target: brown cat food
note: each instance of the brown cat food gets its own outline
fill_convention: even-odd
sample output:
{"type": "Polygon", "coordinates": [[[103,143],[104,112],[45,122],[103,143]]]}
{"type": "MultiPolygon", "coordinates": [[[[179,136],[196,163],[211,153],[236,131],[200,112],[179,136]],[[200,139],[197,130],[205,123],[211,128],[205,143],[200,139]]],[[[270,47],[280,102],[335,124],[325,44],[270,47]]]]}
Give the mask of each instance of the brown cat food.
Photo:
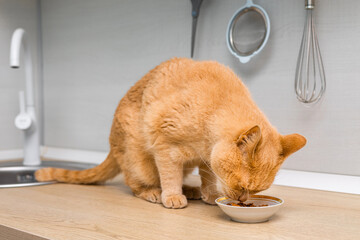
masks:
{"type": "Polygon", "coordinates": [[[230,206],[243,207],[264,207],[269,205],[266,204],[259,205],[257,206],[252,203],[246,204],[241,202],[237,203],[236,203],[230,202],[232,203],[228,203],[226,204],[230,206]]]}

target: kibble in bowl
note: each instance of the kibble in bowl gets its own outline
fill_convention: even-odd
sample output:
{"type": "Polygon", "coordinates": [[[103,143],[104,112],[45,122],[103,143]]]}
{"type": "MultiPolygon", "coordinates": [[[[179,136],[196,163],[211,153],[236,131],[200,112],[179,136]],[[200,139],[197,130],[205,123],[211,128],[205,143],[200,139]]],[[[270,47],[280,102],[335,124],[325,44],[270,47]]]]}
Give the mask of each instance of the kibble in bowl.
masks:
{"type": "Polygon", "coordinates": [[[256,223],[268,221],[280,208],[284,202],[282,199],[275,197],[263,195],[252,195],[247,201],[242,203],[236,200],[233,200],[226,197],[220,197],[215,201],[222,210],[234,221],[246,223],[256,223]]]}

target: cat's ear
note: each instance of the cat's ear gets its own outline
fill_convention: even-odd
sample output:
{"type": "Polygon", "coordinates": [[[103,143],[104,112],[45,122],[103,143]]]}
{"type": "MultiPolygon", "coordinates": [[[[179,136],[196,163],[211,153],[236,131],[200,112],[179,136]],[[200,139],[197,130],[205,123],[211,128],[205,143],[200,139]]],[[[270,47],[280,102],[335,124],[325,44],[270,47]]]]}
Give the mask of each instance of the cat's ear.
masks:
{"type": "Polygon", "coordinates": [[[261,138],[261,132],[260,127],[256,125],[248,130],[244,133],[239,136],[236,143],[239,148],[242,152],[244,154],[248,154],[251,159],[252,159],[256,148],[261,138]]]}
{"type": "Polygon", "coordinates": [[[299,134],[289,134],[291,135],[286,135],[281,137],[281,144],[283,149],[282,154],[285,158],[286,157],[295,152],[299,150],[306,145],[306,138],[299,134]]]}

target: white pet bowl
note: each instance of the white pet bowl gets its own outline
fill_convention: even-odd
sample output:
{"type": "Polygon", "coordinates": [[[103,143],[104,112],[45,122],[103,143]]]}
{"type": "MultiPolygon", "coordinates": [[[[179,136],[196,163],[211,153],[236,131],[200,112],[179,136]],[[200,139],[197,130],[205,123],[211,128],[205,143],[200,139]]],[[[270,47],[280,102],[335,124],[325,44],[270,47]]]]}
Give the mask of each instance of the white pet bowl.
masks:
{"type": "Polygon", "coordinates": [[[268,221],[280,208],[284,201],[281,199],[276,197],[261,195],[252,195],[244,204],[254,203],[255,207],[249,207],[231,206],[226,204],[231,203],[238,203],[238,201],[230,199],[226,197],[218,197],[215,201],[218,205],[233,221],[245,223],[256,223],[268,221]],[[261,205],[267,205],[269,206],[256,207],[261,205]]]}

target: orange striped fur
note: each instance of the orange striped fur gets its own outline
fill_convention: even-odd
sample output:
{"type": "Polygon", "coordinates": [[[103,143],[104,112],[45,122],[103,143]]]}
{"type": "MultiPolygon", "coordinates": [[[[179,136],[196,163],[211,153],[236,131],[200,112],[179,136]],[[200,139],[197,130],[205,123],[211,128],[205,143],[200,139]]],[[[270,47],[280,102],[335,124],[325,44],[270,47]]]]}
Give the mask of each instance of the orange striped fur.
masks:
{"type": "Polygon", "coordinates": [[[207,203],[214,204],[214,199],[220,195],[215,184],[219,180],[225,195],[244,201],[251,194],[269,188],[278,170],[286,157],[303,147],[306,142],[305,138],[297,134],[284,136],[279,134],[252,100],[249,91],[237,76],[228,68],[216,62],[210,61],[197,61],[175,58],[160,64],[148,73],[131,88],[120,102],[116,110],[110,136],[111,150],[106,160],[96,168],[80,171],[46,168],[36,171],[36,178],[40,181],[55,180],[61,182],[91,184],[104,182],[122,172],[126,183],[132,190],[135,195],[151,202],[161,203],[168,208],[184,208],[187,204],[187,198],[196,199],[202,198],[207,203]],[[183,187],[183,178],[195,167],[199,167],[202,183],[200,188],[183,187]]]}

